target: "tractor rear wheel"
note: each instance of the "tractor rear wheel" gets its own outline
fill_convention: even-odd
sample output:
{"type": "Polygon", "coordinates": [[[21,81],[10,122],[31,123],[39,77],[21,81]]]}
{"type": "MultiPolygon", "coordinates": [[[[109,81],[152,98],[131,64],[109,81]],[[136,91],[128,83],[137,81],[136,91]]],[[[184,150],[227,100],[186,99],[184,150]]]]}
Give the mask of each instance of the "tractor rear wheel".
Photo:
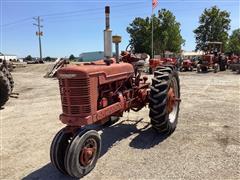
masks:
{"type": "Polygon", "coordinates": [[[169,66],[167,67],[162,67],[157,69],[154,73],[154,77],[152,80],[152,84],[149,99],[149,106],[150,110],[149,114],[151,121],[152,127],[160,133],[163,134],[169,135],[175,130],[177,123],[179,110],[180,100],[180,92],[178,72],[177,72],[175,67],[173,66],[169,66]]]}
{"type": "Polygon", "coordinates": [[[1,107],[8,101],[11,91],[11,89],[10,84],[8,79],[4,74],[4,73],[0,71],[0,107],[1,107]]]}
{"type": "Polygon", "coordinates": [[[149,68],[149,74],[152,74],[153,72],[152,68],[150,66],[149,68]]]}
{"type": "Polygon", "coordinates": [[[201,72],[207,72],[208,71],[208,67],[204,66],[201,67],[201,72]]]}
{"type": "Polygon", "coordinates": [[[2,71],[8,79],[10,84],[11,92],[13,91],[14,85],[14,81],[12,76],[9,70],[4,67],[2,70],[2,71]]]}
{"type": "Polygon", "coordinates": [[[197,72],[200,73],[201,71],[201,65],[199,64],[197,64],[197,72]]]}
{"type": "Polygon", "coordinates": [[[97,131],[93,130],[83,130],[76,134],[71,141],[67,149],[65,157],[65,166],[66,170],[70,176],[77,178],[80,178],[84,176],[90,172],[95,166],[99,157],[101,149],[101,140],[100,136],[97,131]]]}
{"type": "Polygon", "coordinates": [[[65,128],[63,128],[56,134],[52,142],[50,150],[50,158],[53,165],[55,167],[61,172],[64,174],[68,174],[65,168],[64,164],[64,160],[66,152],[66,150],[72,137],[72,133],[70,133],[66,132],[65,128]]]}
{"type": "Polygon", "coordinates": [[[221,71],[225,71],[226,69],[226,65],[223,63],[221,63],[219,69],[221,71]]]}

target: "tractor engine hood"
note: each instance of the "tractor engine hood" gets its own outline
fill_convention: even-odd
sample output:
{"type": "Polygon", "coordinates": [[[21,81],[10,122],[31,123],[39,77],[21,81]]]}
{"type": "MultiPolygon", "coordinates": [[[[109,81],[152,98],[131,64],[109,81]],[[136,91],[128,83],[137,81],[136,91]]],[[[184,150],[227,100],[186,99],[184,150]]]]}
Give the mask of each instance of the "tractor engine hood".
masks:
{"type": "Polygon", "coordinates": [[[102,63],[98,63],[94,64],[92,63],[88,63],[90,64],[73,65],[69,65],[58,70],[57,75],[58,79],[84,79],[94,77],[98,77],[99,79],[99,84],[104,84],[109,82],[128,78],[134,74],[134,69],[132,65],[128,63],[118,63],[120,64],[115,63],[108,65],[102,63]]]}

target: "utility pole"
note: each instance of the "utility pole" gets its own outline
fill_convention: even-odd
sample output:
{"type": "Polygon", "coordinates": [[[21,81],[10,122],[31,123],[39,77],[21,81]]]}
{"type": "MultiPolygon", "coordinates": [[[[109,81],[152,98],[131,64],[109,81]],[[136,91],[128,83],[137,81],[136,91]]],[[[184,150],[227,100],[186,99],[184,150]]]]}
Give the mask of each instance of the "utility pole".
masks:
{"type": "Polygon", "coordinates": [[[39,38],[39,45],[40,57],[40,61],[42,61],[42,53],[41,40],[41,36],[43,36],[43,31],[42,33],[41,28],[43,28],[43,26],[41,24],[42,18],[41,20],[39,15],[37,18],[32,18],[37,21],[37,24],[34,23],[33,25],[37,26],[38,30],[36,33],[36,34],[39,38]]]}

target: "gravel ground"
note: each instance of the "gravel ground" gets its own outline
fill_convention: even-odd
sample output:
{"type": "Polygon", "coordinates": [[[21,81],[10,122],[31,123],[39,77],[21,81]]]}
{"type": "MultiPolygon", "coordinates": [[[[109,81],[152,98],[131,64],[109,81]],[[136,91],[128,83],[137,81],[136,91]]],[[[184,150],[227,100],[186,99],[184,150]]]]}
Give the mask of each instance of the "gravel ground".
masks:
{"type": "MultiPolygon", "coordinates": [[[[240,99],[240,76],[230,71],[215,74],[212,72],[201,74],[194,72],[180,72],[181,88],[181,96],[182,100],[178,125],[176,131],[169,137],[165,139],[156,134],[149,126],[148,109],[146,108],[137,113],[132,112],[124,114],[124,117],[116,124],[111,127],[103,129],[101,133],[102,141],[102,149],[101,156],[94,170],[83,179],[207,179],[240,179],[240,139],[239,135],[240,99]]],[[[50,163],[49,151],[51,142],[58,130],[65,126],[58,121],[58,116],[61,112],[61,107],[57,80],[53,79],[44,79],[43,76],[47,69],[47,65],[28,65],[28,67],[17,69],[13,74],[15,81],[15,92],[20,93],[18,98],[11,98],[0,112],[1,128],[1,175],[0,179],[23,179],[27,180],[38,179],[46,180],[51,179],[73,179],[59,173],[50,163]]]]}

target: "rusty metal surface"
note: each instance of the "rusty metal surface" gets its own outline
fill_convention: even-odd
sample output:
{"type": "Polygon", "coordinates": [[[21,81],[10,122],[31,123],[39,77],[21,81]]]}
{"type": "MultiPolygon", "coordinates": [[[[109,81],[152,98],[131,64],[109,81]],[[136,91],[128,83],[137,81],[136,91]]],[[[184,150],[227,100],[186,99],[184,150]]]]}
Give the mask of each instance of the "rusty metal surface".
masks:
{"type": "Polygon", "coordinates": [[[62,107],[63,113],[59,116],[62,123],[72,126],[82,126],[106,121],[106,119],[113,115],[117,116],[121,116],[124,111],[132,110],[137,111],[144,107],[148,102],[148,91],[149,85],[146,77],[140,78],[141,75],[135,66],[129,63],[115,63],[115,59],[112,59],[112,65],[106,65],[103,60],[100,60],[95,63],[90,63],[82,65],[73,65],[62,68],[58,71],[58,75],[62,107]]]}
{"type": "Polygon", "coordinates": [[[162,66],[167,64],[176,65],[177,65],[177,61],[176,58],[152,58],[154,59],[150,59],[149,62],[149,67],[153,69],[155,69],[159,66],[162,66]]]}
{"type": "Polygon", "coordinates": [[[133,73],[133,68],[131,64],[125,63],[120,63],[118,64],[114,63],[108,66],[105,64],[100,64],[95,63],[97,64],[83,65],[72,65],[67,67],[61,68],[58,72],[58,76],[59,78],[59,74],[78,74],[79,76],[83,76],[87,77],[89,76],[98,75],[102,74],[106,76],[106,78],[111,78],[115,76],[126,74],[133,73]]]}

